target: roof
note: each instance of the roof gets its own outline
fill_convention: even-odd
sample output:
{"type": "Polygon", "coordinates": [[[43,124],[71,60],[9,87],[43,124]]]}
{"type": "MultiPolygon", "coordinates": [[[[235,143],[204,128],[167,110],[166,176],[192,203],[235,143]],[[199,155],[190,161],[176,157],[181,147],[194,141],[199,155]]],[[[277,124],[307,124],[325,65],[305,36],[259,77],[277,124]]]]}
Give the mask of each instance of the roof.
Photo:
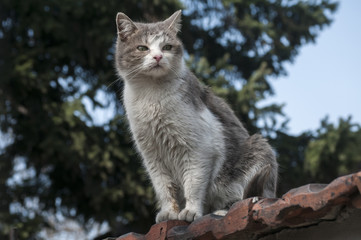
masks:
{"type": "MultiPolygon", "coordinates": [[[[361,220],[361,171],[357,173],[337,178],[329,184],[309,184],[290,190],[280,198],[249,198],[235,203],[224,217],[209,214],[191,223],[183,221],[168,221],[159,223],[152,226],[148,233],[144,235],[133,233],[129,233],[116,239],[118,240],[141,240],[164,239],[255,239],[269,237],[264,239],[282,239],[280,231],[304,228],[310,226],[315,226],[322,227],[323,222],[329,223],[343,215],[345,219],[355,212],[361,220]],[[275,238],[268,238],[273,234],[275,238]]],[[[324,232],[328,232],[332,239],[332,226],[325,225],[324,232]]],[[[352,229],[345,232],[354,230],[352,223],[345,223],[352,229]]],[[[361,237],[361,228],[357,226],[358,231],[357,236],[361,237]]]]}

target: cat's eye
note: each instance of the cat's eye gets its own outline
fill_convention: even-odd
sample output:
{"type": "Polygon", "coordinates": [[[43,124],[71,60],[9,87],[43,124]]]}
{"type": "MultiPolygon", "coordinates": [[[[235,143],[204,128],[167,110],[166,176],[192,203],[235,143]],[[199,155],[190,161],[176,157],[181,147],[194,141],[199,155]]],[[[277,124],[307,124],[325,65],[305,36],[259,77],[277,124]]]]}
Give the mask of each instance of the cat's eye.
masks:
{"type": "Polygon", "coordinates": [[[149,48],[145,46],[141,45],[136,47],[138,48],[137,49],[140,51],[145,51],[149,50],[149,48]]]}
{"type": "Polygon", "coordinates": [[[163,46],[162,50],[170,51],[172,49],[172,45],[167,45],[163,46]]]}

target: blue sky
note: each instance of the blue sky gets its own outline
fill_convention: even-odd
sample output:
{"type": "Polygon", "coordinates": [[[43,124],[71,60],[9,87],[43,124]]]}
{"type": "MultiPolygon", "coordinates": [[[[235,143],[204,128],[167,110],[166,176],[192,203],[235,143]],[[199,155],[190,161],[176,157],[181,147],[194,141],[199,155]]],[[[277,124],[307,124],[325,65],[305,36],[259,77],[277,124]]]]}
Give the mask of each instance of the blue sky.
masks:
{"type": "Polygon", "coordinates": [[[320,122],[327,114],[331,123],[337,123],[340,117],[346,118],[351,115],[354,122],[361,123],[361,19],[361,1],[341,0],[338,10],[333,16],[334,21],[331,25],[323,29],[316,40],[316,44],[309,44],[300,48],[299,54],[293,63],[286,65],[287,76],[276,78],[272,82],[275,92],[275,96],[267,100],[267,102],[285,103],[284,113],[290,118],[289,127],[289,133],[294,134],[298,134],[306,130],[315,130],[320,126],[320,122]]]}

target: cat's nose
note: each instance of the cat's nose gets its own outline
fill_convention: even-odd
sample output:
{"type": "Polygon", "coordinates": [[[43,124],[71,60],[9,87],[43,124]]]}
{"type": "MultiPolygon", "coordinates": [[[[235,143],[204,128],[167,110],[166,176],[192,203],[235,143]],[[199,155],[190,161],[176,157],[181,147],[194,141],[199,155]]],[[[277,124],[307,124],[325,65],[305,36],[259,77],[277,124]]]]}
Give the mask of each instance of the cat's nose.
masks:
{"type": "Polygon", "coordinates": [[[163,56],[161,55],[156,55],[153,57],[157,62],[158,63],[159,63],[163,56]]]}

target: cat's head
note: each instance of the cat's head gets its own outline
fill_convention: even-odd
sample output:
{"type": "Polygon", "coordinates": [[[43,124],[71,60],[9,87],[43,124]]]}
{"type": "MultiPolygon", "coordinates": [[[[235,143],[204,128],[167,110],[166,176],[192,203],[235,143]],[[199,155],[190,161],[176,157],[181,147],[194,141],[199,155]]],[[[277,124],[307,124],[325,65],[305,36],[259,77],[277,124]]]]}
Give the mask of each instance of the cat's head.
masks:
{"type": "Polygon", "coordinates": [[[119,74],[125,81],[131,81],[135,79],[147,77],[154,78],[161,78],[165,76],[178,75],[183,65],[183,49],[181,41],[177,38],[177,34],[180,30],[181,10],[180,10],[164,21],[155,23],[140,23],[134,22],[123,13],[118,13],[116,19],[118,35],[116,46],[116,67],[119,74]]]}

